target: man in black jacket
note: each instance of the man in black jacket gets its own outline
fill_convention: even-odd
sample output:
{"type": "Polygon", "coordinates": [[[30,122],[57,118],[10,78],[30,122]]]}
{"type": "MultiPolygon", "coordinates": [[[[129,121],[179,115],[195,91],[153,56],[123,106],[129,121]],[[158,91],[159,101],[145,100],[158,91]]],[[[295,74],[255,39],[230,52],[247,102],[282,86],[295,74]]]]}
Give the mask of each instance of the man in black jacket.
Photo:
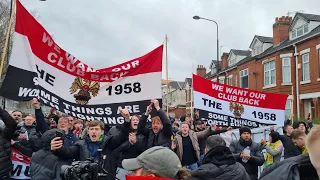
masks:
{"type": "Polygon", "coordinates": [[[142,116],[139,122],[138,127],[137,134],[143,134],[146,138],[148,143],[147,144],[147,148],[150,148],[156,146],[162,146],[170,148],[171,148],[172,141],[171,143],[171,137],[173,134],[170,120],[168,118],[165,113],[161,110],[158,100],[151,100],[151,104],[148,107],[145,114],[143,115],[142,116]],[[159,115],[152,118],[152,128],[150,129],[149,130],[146,126],[147,119],[152,109],[153,105],[159,115]]]}
{"type": "Polygon", "coordinates": [[[0,109],[0,116],[6,127],[2,130],[0,130],[0,179],[5,180],[11,179],[10,178],[10,174],[12,170],[11,153],[11,139],[13,138],[17,125],[16,121],[13,118],[9,113],[1,108],[0,109]]]}
{"type": "MultiPolygon", "coordinates": [[[[301,150],[294,144],[291,137],[291,133],[293,132],[293,128],[292,125],[288,124],[283,127],[283,131],[284,135],[280,135],[280,139],[284,147],[284,159],[285,159],[300,155],[301,154],[301,150]]],[[[271,127],[270,130],[272,132],[274,131],[274,127],[271,127]]]]}
{"type": "Polygon", "coordinates": [[[104,136],[104,125],[101,121],[97,120],[90,121],[88,124],[88,135],[82,140],[77,141],[74,145],[68,148],[63,148],[63,141],[58,137],[54,138],[51,142],[51,150],[54,151],[54,154],[62,159],[66,160],[70,160],[74,159],[78,160],[83,161],[87,160],[89,158],[93,158],[96,162],[100,162],[100,166],[108,172],[109,172],[108,176],[105,180],[114,180],[115,178],[114,172],[115,172],[111,157],[112,151],[125,141],[126,137],[129,135],[130,117],[129,111],[125,109],[121,109],[121,114],[125,117],[125,121],[119,133],[115,136],[104,136]],[[101,154],[99,153],[98,149],[102,149],[101,154]]]}
{"type": "Polygon", "coordinates": [[[249,176],[246,172],[245,168],[241,164],[236,161],[228,147],[226,147],[226,143],[222,137],[214,135],[209,137],[206,142],[205,152],[206,152],[203,162],[199,169],[192,173],[192,180],[212,180],[216,179],[223,180],[250,180],[249,176]]]}
{"type": "Polygon", "coordinates": [[[252,141],[251,136],[251,132],[250,128],[246,127],[242,127],[239,129],[240,139],[236,141],[231,142],[230,147],[229,147],[235,158],[237,162],[241,163],[245,168],[247,173],[249,174],[251,180],[257,180],[258,176],[258,167],[263,165],[264,161],[264,157],[262,153],[261,145],[252,141]],[[249,149],[250,152],[245,152],[249,149]],[[249,148],[246,150],[244,149],[249,148]]]}
{"type": "Polygon", "coordinates": [[[62,160],[53,154],[50,149],[51,145],[50,144],[52,139],[54,139],[58,130],[61,134],[64,131],[57,129],[52,129],[47,131],[42,135],[41,140],[43,149],[40,150],[33,154],[31,161],[30,167],[31,177],[32,180],[60,180],[61,178],[60,179],[61,166],[67,164],[67,162],[62,160]]]}

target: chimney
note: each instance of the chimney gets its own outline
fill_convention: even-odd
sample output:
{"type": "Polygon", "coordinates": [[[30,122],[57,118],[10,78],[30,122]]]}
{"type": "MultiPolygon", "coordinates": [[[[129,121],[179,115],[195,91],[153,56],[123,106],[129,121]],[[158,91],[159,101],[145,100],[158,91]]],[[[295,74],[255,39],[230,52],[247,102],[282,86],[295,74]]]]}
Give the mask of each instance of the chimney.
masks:
{"type": "Polygon", "coordinates": [[[228,66],[228,59],[229,53],[223,53],[223,55],[221,57],[221,62],[222,62],[221,66],[222,68],[221,69],[227,68],[228,66]]]}
{"type": "Polygon", "coordinates": [[[275,19],[275,23],[273,25],[273,45],[277,45],[278,44],[282,41],[289,37],[289,27],[292,21],[292,17],[287,16],[283,16],[275,19]]]}
{"type": "Polygon", "coordinates": [[[202,65],[198,65],[197,70],[197,75],[203,77],[206,73],[206,68],[202,65]]]}

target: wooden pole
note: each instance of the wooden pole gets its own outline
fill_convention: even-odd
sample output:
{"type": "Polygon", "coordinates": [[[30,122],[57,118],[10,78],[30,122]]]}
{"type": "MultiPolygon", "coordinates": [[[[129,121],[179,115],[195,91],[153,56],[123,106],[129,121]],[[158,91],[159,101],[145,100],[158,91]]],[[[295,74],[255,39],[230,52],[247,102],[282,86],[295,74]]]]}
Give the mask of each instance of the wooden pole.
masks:
{"type": "Polygon", "coordinates": [[[167,116],[169,116],[169,101],[168,103],[169,97],[169,91],[168,87],[169,89],[168,85],[169,87],[168,76],[168,38],[166,34],[165,38],[165,42],[166,46],[165,44],[166,49],[165,47],[166,57],[166,95],[167,93],[166,100],[167,112],[167,116]]]}
{"type": "Polygon", "coordinates": [[[10,36],[11,29],[13,18],[15,6],[15,0],[11,0],[13,1],[13,4],[11,6],[10,16],[8,28],[6,34],[6,38],[4,47],[1,60],[0,71],[0,80],[2,76],[3,69],[5,58],[7,53],[10,36]]]}

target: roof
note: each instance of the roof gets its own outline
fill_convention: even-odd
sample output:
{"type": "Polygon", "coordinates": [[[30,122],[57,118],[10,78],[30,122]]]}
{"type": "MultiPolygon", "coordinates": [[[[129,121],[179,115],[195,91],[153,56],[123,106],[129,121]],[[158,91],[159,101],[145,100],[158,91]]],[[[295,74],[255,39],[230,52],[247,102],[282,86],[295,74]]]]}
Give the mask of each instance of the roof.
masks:
{"type": "MultiPolygon", "coordinates": [[[[191,86],[192,84],[192,78],[186,78],[185,81],[186,82],[191,86]]],[[[186,86],[186,83],[185,84],[186,86]]]]}
{"type": "Polygon", "coordinates": [[[265,43],[273,43],[273,38],[271,37],[260,36],[256,35],[257,39],[258,39],[262,42],[265,43]]]}
{"type": "Polygon", "coordinates": [[[174,89],[183,89],[184,85],[184,82],[174,81],[173,81],[169,83],[169,86],[174,89]]]}
{"type": "Polygon", "coordinates": [[[271,37],[267,37],[263,36],[255,35],[249,47],[252,48],[252,46],[254,42],[255,39],[258,39],[260,42],[265,43],[273,43],[273,38],[271,37]]]}
{"type": "Polygon", "coordinates": [[[307,14],[298,12],[297,14],[296,12],[296,17],[298,15],[309,21],[320,21],[320,15],[311,14],[307,14]]]}
{"type": "Polygon", "coordinates": [[[251,53],[251,51],[247,50],[241,50],[231,49],[231,50],[235,55],[244,56],[249,56],[251,53]]]}

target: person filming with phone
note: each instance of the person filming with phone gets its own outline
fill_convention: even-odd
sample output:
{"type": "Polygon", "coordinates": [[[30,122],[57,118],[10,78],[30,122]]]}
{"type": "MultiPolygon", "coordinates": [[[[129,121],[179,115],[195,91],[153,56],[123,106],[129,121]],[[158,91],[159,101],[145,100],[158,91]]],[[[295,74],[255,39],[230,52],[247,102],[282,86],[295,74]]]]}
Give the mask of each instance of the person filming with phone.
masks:
{"type": "Polygon", "coordinates": [[[114,166],[112,162],[112,156],[111,158],[112,151],[125,141],[129,135],[130,119],[130,115],[128,109],[121,109],[120,111],[122,115],[125,119],[125,121],[120,130],[120,132],[113,136],[109,135],[104,135],[104,124],[99,120],[93,120],[88,123],[88,135],[85,136],[83,140],[77,141],[74,145],[69,147],[70,148],[63,147],[63,142],[61,137],[55,137],[51,142],[51,150],[53,154],[64,160],[70,160],[85,161],[89,158],[93,158],[95,162],[99,163],[99,169],[101,173],[105,173],[106,170],[108,175],[105,179],[108,180],[114,180],[115,178],[114,174],[115,174],[114,166]]]}
{"type": "Polygon", "coordinates": [[[147,108],[146,112],[142,116],[139,122],[138,127],[137,134],[142,134],[146,137],[147,141],[147,148],[150,148],[156,146],[162,146],[166,147],[171,148],[171,137],[173,134],[172,130],[171,123],[167,116],[164,112],[160,107],[159,102],[158,100],[151,100],[151,103],[147,108]],[[151,112],[153,107],[155,108],[157,112],[157,116],[151,118],[152,124],[151,129],[150,129],[146,127],[147,119],[149,116],[151,112]]]}

